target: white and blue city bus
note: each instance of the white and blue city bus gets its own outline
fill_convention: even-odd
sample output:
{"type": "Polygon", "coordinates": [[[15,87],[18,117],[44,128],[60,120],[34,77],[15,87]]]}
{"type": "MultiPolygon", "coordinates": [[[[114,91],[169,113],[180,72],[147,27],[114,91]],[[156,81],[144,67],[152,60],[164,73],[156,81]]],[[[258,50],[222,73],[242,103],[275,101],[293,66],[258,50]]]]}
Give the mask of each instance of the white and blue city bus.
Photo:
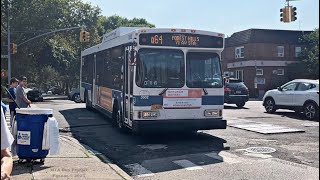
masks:
{"type": "Polygon", "coordinates": [[[119,129],[129,129],[135,131],[152,131],[160,129],[180,129],[193,131],[197,130],[226,129],[226,120],[223,119],[224,97],[223,79],[220,60],[224,45],[224,34],[205,31],[184,29],[138,28],[121,27],[109,33],[105,34],[101,43],[81,52],[81,76],[80,80],[81,88],[80,92],[82,100],[86,102],[86,108],[100,111],[113,119],[119,129]]]}

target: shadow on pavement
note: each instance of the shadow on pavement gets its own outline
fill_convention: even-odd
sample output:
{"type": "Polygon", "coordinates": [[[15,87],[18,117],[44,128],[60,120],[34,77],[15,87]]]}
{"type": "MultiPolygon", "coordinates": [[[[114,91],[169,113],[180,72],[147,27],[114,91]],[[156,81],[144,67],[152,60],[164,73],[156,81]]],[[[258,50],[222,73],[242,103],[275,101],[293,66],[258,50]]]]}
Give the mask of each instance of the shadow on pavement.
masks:
{"type": "Polygon", "coordinates": [[[320,122],[319,121],[319,119],[311,120],[306,119],[305,115],[303,113],[289,112],[283,112],[279,111],[278,113],[278,111],[273,114],[278,115],[280,115],[282,117],[286,117],[297,120],[310,121],[320,122]]]}
{"type": "Polygon", "coordinates": [[[235,105],[235,106],[228,105],[224,105],[224,109],[239,109],[237,110],[242,109],[250,109],[246,107],[244,107],[240,108],[235,105]]]}
{"type": "MultiPolygon", "coordinates": [[[[67,130],[71,132],[76,139],[97,151],[98,151],[113,161],[119,166],[126,169],[125,165],[137,163],[141,163],[145,161],[155,160],[171,159],[173,160],[191,156],[198,156],[198,161],[201,160],[201,165],[206,165],[224,161],[211,158],[206,159],[211,159],[210,161],[206,160],[202,157],[206,153],[214,152],[218,153],[225,149],[224,144],[227,140],[204,133],[198,132],[190,133],[158,133],[137,135],[129,132],[127,133],[120,133],[117,128],[113,126],[110,119],[97,112],[88,111],[84,108],[79,108],[77,109],[71,109],[60,111],[70,126],[67,130]]],[[[160,166],[163,168],[151,171],[154,172],[158,172],[169,171],[183,168],[179,166],[160,166]]]]}

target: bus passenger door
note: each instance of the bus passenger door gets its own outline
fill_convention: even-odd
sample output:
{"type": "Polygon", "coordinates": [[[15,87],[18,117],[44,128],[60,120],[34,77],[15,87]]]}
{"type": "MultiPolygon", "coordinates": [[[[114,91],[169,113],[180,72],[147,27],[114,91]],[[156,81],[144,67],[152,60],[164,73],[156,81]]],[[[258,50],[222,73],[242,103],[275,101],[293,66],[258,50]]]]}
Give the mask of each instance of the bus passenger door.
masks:
{"type": "Polygon", "coordinates": [[[96,81],[97,75],[97,65],[96,65],[97,63],[96,58],[96,54],[94,54],[94,58],[93,71],[93,83],[92,92],[93,90],[92,95],[92,106],[95,106],[97,101],[96,99],[97,99],[96,95],[98,94],[96,93],[97,89],[96,81]]]}
{"type": "Polygon", "coordinates": [[[131,107],[132,109],[131,103],[133,103],[132,100],[132,92],[133,92],[132,88],[133,84],[133,76],[134,66],[130,65],[129,60],[130,62],[130,58],[131,46],[125,48],[125,59],[123,75],[124,82],[123,95],[123,101],[124,121],[128,126],[132,127],[132,115],[130,112],[132,111],[131,107]]]}

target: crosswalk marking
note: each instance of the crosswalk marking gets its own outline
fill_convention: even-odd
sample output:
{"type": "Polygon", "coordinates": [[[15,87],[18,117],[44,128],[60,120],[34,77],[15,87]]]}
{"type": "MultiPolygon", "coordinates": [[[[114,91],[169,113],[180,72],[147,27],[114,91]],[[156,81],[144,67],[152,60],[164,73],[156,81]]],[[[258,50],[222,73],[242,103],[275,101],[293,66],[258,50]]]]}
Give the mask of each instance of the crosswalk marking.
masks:
{"type": "Polygon", "coordinates": [[[214,152],[206,154],[205,155],[207,156],[221,161],[225,162],[229,164],[241,163],[242,162],[239,157],[233,154],[231,154],[227,152],[222,151],[219,153],[214,152]]]}
{"type": "Polygon", "coordinates": [[[255,132],[263,134],[273,134],[280,133],[299,132],[305,132],[304,130],[286,127],[277,125],[269,124],[258,122],[248,120],[240,119],[233,119],[229,121],[228,122],[227,126],[241,129],[255,132]]]}
{"type": "Polygon", "coordinates": [[[129,169],[131,172],[133,176],[140,177],[145,177],[154,176],[154,174],[150,171],[139,164],[137,163],[133,164],[125,165],[125,167],[129,169]]]}
{"type": "Polygon", "coordinates": [[[198,166],[190,161],[188,160],[176,160],[178,161],[174,161],[172,162],[186,169],[187,170],[199,170],[203,169],[202,167],[198,166]]]}
{"type": "MultiPolygon", "coordinates": [[[[219,152],[213,152],[205,154],[201,154],[207,156],[208,158],[212,158],[220,161],[229,164],[241,163],[245,161],[240,157],[236,155],[223,151],[219,152]]],[[[136,163],[132,164],[125,165],[125,166],[130,172],[132,176],[137,177],[144,177],[155,176],[155,175],[152,171],[147,168],[149,167],[150,169],[150,163],[149,166],[147,162],[146,166],[147,165],[145,168],[142,164],[136,163]]],[[[179,159],[173,160],[171,157],[170,163],[174,163],[174,164],[179,166],[185,170],[191,171],[198,170],[202,170],[204,167],[201,166],[196,164],[190,160],[184,159],[179,159]]],[[[156,168],[152,166],[152,169],[156,168]]]]}

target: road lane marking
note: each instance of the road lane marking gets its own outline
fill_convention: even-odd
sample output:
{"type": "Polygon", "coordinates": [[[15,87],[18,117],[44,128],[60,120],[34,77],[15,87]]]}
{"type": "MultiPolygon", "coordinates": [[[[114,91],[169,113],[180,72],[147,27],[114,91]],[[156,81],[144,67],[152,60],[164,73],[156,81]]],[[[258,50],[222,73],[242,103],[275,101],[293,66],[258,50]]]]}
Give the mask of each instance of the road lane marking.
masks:
{"type": "Polygon", "coordinates": [[[228,153],[223,151],[218,153],[216,152],[211,152],[213,153],[204,154],[207,156],[215,159],[221,161],[225,162],[229,164],[241,163],[242,162],[239,157],[230,153],[228,153]]]}
{"type": "Polygon", "coordinates": [[[145,177],[154,176],[154,173],[153,173],[139,164],[137,163],[133,164],[125,165],[125,167],[129,169],[132,174],[132,176],[141,177],[145,177]]]}
{"type": "Polygon", "coordinates": [[[319,127],[319,122],[314,122],[312,123],[306,123],[302,124],[303,126],[308,127],[319,127]]]}
{"type": "Polygon", "coordinates": [[[182,167],[187,170],[199,170],[203,169],[202,167],[198,166],[190,161],[188,160],[176,160],[178,161],[174,161],[172,162],[182,167]]]}
{"type": "Polygon", "coordinates": [[[79,120],[83,120],[96,119],[94,117],[78,117],[79,120]]]}
{"type": "Polygon", "coordinates": [[[167,149],[168,148],[167,145],[159,144],[148,144],[144,145],[139,145],[137,146],[143,149],[156,150],[163,149],[167,149]]]}

